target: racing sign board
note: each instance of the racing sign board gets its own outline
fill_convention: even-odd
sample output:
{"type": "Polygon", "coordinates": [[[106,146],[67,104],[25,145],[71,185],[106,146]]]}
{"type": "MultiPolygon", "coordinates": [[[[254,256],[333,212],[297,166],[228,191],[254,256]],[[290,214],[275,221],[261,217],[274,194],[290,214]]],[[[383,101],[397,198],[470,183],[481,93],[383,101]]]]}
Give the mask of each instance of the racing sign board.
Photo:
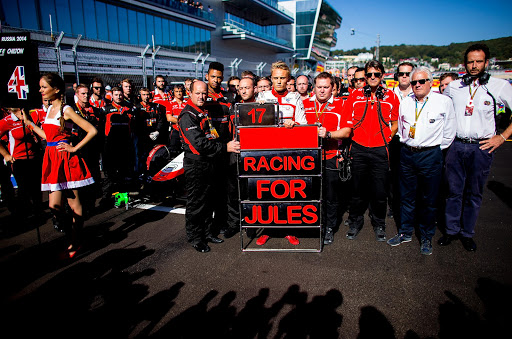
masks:
{"type": "Polygon", "coordinates": [[[41,106],[41,96],[39,93],[39,74],[37,54],[35,49],[30,40],[30,33],[2,33],[0,36],[0,66],[0,105],[4,107],[19,107],[29,109],[41,106]]]}

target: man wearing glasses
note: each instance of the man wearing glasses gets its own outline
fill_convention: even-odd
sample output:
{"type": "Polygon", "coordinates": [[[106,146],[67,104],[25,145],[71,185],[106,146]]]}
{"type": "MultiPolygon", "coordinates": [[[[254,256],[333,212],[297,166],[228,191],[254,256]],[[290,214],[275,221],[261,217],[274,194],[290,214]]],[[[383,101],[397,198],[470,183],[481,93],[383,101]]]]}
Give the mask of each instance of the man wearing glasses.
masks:
{"type": "Polygon", "coordinates": [[[404,62],[398,65],[395,80],[398,81],[398,86],[394,86],[393,90],[401,102],[406,97],[412,94],[412,89],[410,79],[410,75],[412,71],[415,67],[415,65],[409,62],[404,62]]]}
{"type": "Polygon", "coordinates": [[[364,214],[369,205],[371,221],[378,241],[386,241],[385,224],[387,197],[387,186],[389,166],[388,151],[388,143],[396,132],[397,128],[399,101],[396,95],[390,90],[383,88],[381,84],[384,72],[384,67],[379,61],[371,60],[365,66],[366,80],[368,85],[362,88],[353,91],[343,106],[342,116],[348,114],[353,116],[353,132],[351,152],[353,157],[352,168],[353,189],[349,214],[349,230],[347,234],[347,239],[355,239],[362,228],[364,223],[364,214]]]}
{"type": "Polygon", "coordinates": [[[102,108],[111,103],[111,101],[105,98],[104,95],[104,87],[103,80],[100,78],[94,78],[91,84],[92,93],[89,100],[90,105],[97,108],[102,108]]]}
{"type": "Polygon", "coordinates": [[[353,89],[357,89],[362,88],[365,86],[366,86],[366,81],[365,72],[364,68],[357,68],[354,73],[352,81],[353,89]]]}
{"type": "Polygon", "coordinates": [[[413,94],[404,98],[400,105],[397,136],[398,134],[402,143],[399,166],[400,173],[399,178],[401,199],[400,203],[401,221],[397,235],[387,241],[390,246],[397,246],[404,242],[411,242],[416,220],[419,225],[421,240],[420,253],[429,256],[432,252],[432,241],[435,231],[436,202],[442,178],[443,157],[442,150],[448,148],[455,137],[456,123],[452,102],[447,97],[432,91],[433,76],[428,68],[421,66],[411,71],[411,82],[413,94]],[[422,201],[415,201],[418,196],[422,201]]]}
{"type": "MultiPolygon", "coordinates": [[[[400,154],[400,141],[397,134],[390,143],[389,151],[390,163],[390,176],[388,192],[388,198],[389,212],[387,216],[394,217],[398,227],[400,226],[400,217],[399,178],[398,174],[399,170],[400,154]]],[[[394,79],[398,82],[398,86],[393,86],[393,91],[401,102],[408,96],[413,94],[410,79],[411,72],[415,67],[415,65],[409,62],[404,62],[399,64],[396,71],[394,79]]]]}

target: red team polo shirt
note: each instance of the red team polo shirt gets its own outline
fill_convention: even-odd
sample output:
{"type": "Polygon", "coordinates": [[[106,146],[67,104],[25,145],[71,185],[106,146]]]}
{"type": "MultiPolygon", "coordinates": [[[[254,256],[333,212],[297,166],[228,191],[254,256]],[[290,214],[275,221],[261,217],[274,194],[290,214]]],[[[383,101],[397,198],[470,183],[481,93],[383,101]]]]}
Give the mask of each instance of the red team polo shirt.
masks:
{"type": "Polygon", "coordinates": [[[34,146],[35,140],[32,133],[28,127],[25,127],[25,133],[23,130],[23,122],[12,113],[0,121],[0,136],[8,135],[9,149],[9,153],[16,159],[27,159],[27,147],[28,149],[28,157],[31,158],[34,156],[34,146]],[[27,137],[27,141],[25,144],[24,138],[25,134],[27,137]]]}
{"type": "MultiPolygon", "coordinates": [[[[320,123],[329,132],[335,131],[347,127],[352,127],[352,119],[351,114],[347,113],[342,116],[342,109],[344,105],[344,100],[331,97],[325,104],[320,104],[316,101],[316,97],[314,96],[303,101],[307,123],[310,124],[320,123]]],[[[334,157],[337,153],[339,142],[338,140],[330,139],[324,139],[324,143],[323,147],[324,151],[324,157],[326,160],[334,157]]]]}
{"type": "Polygon", "coordinates": [[[384,88],[384,97],[380,100],[380,105],[384,122],[380,120],[378,113],[379,104],[376,99],[372,104],[371,98],[367,98],[364,94],[363,87],[353,91],[345,102],[343,107],[342,116],[352,115],[353,125],[353,132],[352,141],[353,141],[365,147],[380,147],[385,145],[381,132],[381,128],[387,143],[391,140],[391,121],[398,121],[399,105],[399,100],[395,94],[390,90],[384,88]],[[366,106],[366,115],[364,113],[366,106]]]}

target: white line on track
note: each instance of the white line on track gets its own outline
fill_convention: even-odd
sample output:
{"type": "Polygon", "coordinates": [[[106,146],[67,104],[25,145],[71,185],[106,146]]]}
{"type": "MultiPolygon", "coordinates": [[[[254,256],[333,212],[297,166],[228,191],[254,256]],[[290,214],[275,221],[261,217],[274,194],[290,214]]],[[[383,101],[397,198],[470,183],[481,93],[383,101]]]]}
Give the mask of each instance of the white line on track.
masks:
{"type": "Polygon", "coordinates": [[[133,206],[136,208],[148,210],[152,210],[162,212],[172,213],[179,214],[185,214],[185,208],[177,208],[165,206],[158,206],[150,204],[138,204],[133,206]]]}

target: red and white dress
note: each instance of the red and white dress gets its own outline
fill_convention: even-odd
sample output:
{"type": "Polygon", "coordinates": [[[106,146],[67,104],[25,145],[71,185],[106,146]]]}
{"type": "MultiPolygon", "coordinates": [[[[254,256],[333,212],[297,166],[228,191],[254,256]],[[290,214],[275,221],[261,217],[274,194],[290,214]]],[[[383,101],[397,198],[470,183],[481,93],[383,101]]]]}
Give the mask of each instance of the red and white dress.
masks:
{"type": "MultiPolygon", "coordinates": [[[[63,130],[60,130],[60,122],[61,112],[58,112],[54,118],[50,118],[46,117],[42,127],[46,135],[47,145],[43,159],[42,174],[42,191],[55,191],[69,189],[74,189],[92,184],[94,181],[83,159],[76,154],[64,151],[60,152],[57,149],[59,142],[68,142],[72,136],[71,129],[72,131],[73,121],[67,121],[63,130]]],[[[65,106],[64,110],[68,108],[69,106],[65,106]]],[[[51,112],[51,105],[48,111],[51,112]]]]}

